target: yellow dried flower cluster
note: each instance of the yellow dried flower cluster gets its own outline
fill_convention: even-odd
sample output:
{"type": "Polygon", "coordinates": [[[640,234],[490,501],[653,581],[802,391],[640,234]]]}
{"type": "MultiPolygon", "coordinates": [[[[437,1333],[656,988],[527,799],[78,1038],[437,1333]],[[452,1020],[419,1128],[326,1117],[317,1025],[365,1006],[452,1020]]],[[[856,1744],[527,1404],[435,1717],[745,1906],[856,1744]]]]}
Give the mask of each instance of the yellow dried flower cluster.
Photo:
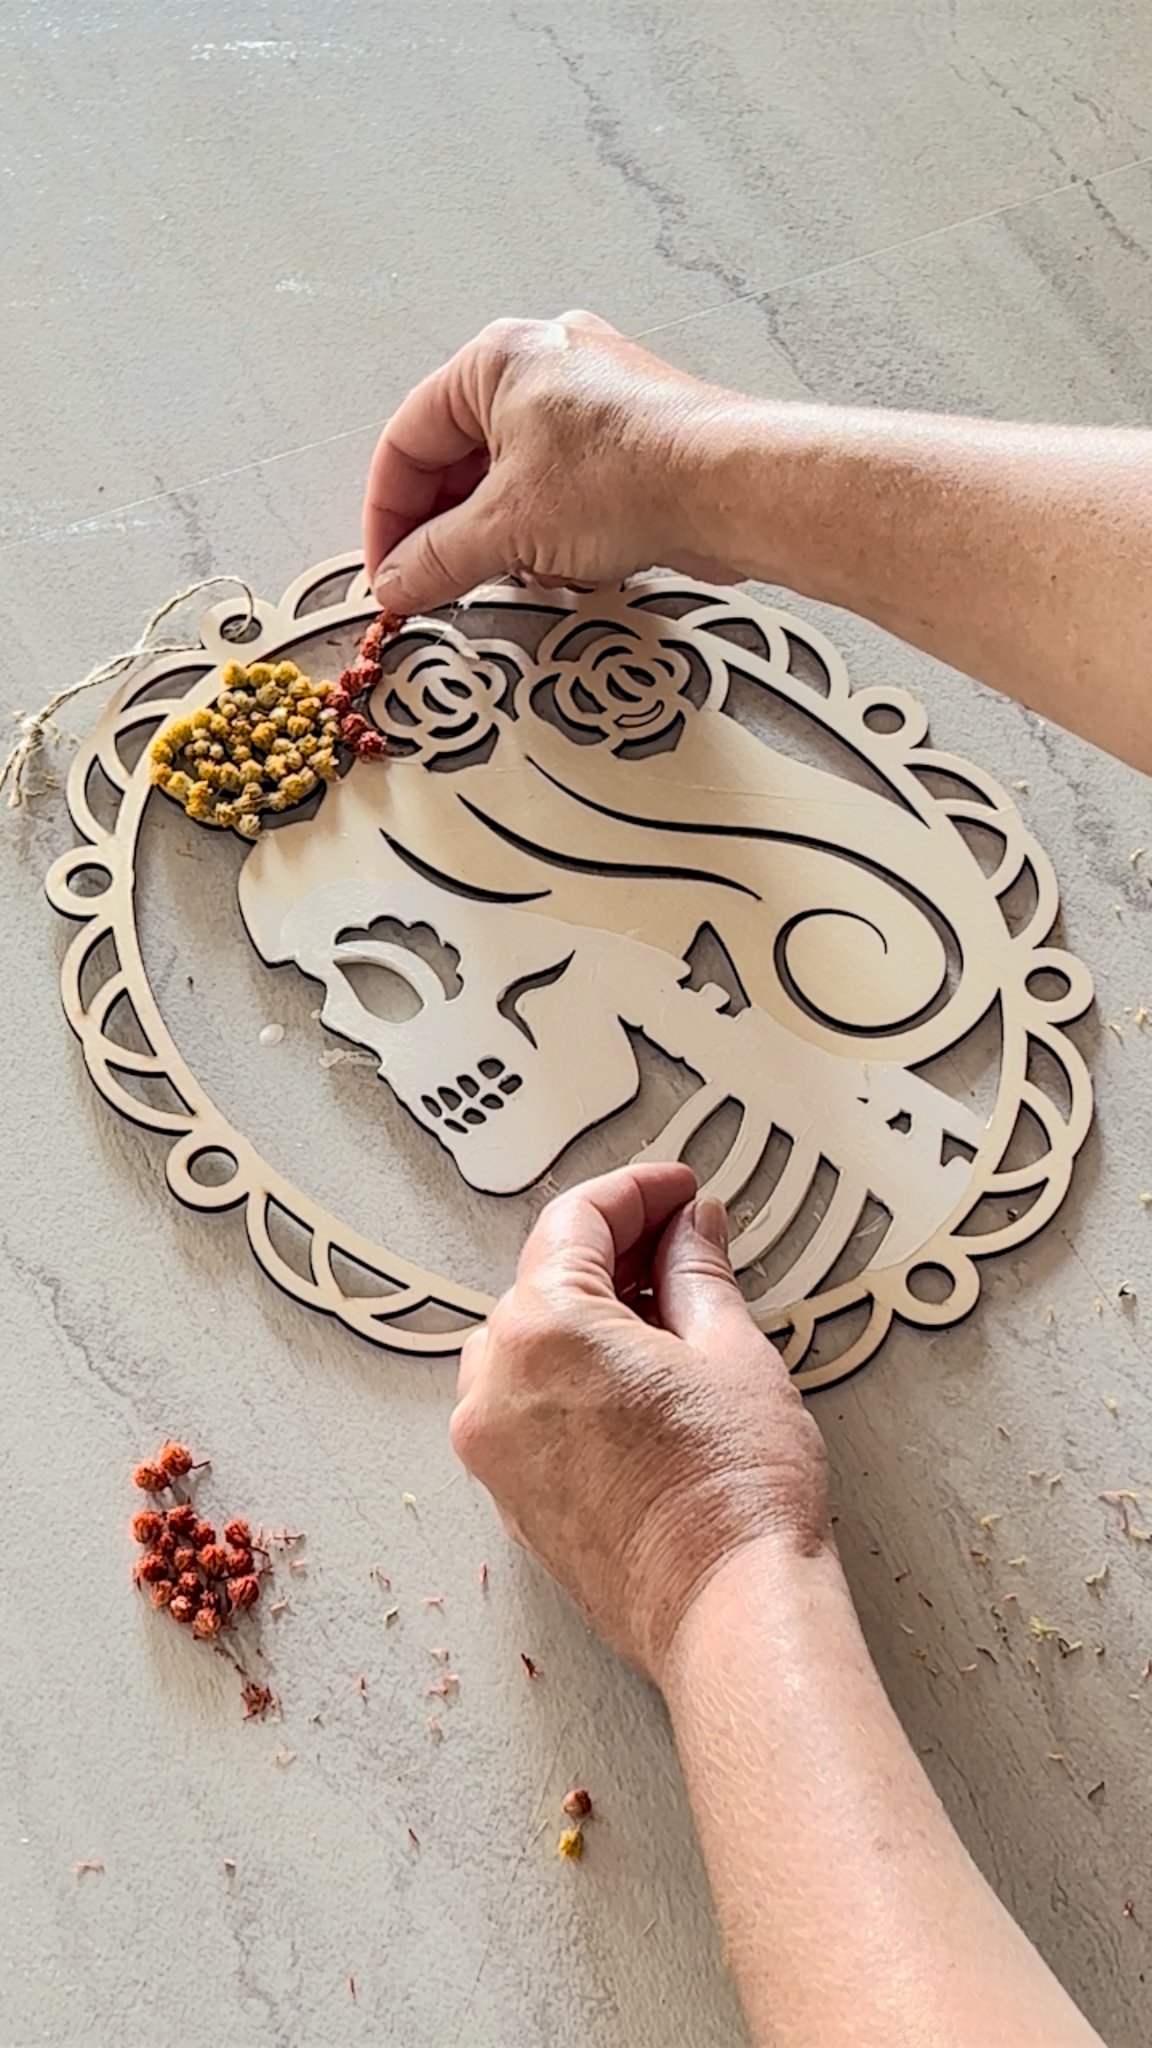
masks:
{"type": "Polygon", "coordinates": [[[338,713],[326,703],[333,686],[327,682],[313,682],[290,661],[275,664],[230,662],[222,672],[222,689],[211,705],[174,717],[160,732],[151,747],[151,781],[184,807],[186,814],[197,822],[234,829],[248,839],[260,833],[262,813],[287,811],[337,775],[338,713]]]}

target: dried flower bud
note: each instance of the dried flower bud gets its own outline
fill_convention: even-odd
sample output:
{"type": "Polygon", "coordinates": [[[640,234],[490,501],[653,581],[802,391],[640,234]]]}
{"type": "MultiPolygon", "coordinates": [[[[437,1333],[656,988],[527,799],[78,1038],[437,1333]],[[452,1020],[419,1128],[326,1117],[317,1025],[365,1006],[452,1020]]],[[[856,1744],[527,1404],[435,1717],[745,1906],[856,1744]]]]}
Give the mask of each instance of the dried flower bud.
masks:
{"type": "Polygon", "coordinates": [[[197,1550],[216,1542],[216,1531],[214,1526],[201,1520],[196,1526],[192,1539],[197,1550]]]}
{"type": "Polygon", "coordinates": [[[228,1575],[231,1568],[230,1553],[219,1544],[210,1544],[203,1547],[198,1553],[198,1561],[201,1569],[208,1578],[213,1579],[228,1575]]]}
{"type": "Polygon", "coordinates": [[[206,1640],[215,1637],[220,1631],[221,1623],[219,1615],[213,1610],[201,1607],[193,1619],[192,1628],[195,1638],[206,1640]]]}
{"type": "Polygon", "coordinates": [[[196,1612],[195,1606],[191,1599],[179,1593],[170,1602],[168,1610],[174,1620],[183,1625],[190,1624],[194,1620],[196,1612]]]}
{"type": "Polygon", "coordinates": [[[158,1462],[164,1472],[170,1479],[184,1476],[192,1469],[193,1461],[192,1455],[186,1446],[174,1441],[169,1441],[164,1444],[159,1455],[158,1462]]]}
{"type": "Polygon", "coordinates": [[[201,1583],[198,1573],[192,1569],[181,1573],[178,1580],[179,1591],[192,1599],[198,1601],[201,1590],[201,1583]]]}
{"type": "Polygon", "coordinates": [[[150,1463],[139,1464],[133,1474],[133,1484],[141,1490],[152,1493],[161,1492],[167,1483],[165,1475],[158,1466],[150,1463]]]}
{"type": "Polygon", "coordinates": [[[260,1593],[259,1580],[253,1575],[230,1578],[227,1583],[227,1590],[233,1608],[239,1610],[251,1607],[258,1601],[260,1593]]]}
{"type": "Polygon", "coordinates": [[[226,1543],[239,1548],[250,1548],[252,1540],[250,1526],[246,1519],[238,1517],[231,1520],[224,1527],[223,1535],[226,1543]]]}
{"type": "Polygon", "coordinates": [[[356,745],[357,756],[367,758],[382,758],[386,752],[386,742],[383,735],[374,728],[370,727],[359,736],[356,745]]]}
{"type": "Polygon", "coordinates": [[[181,1545],[174,1550],[173,1562],[178,1572],[183,1572],[193,1570],[197,1562],[197,1552],[191,1545],[181,1545]]]}
{"type": "Polygon", "coordinates": [[[226,1554],[226,1562],[225,1575],[229,1577],[245,1577],[253,1572],[253,1555],[249,1548],[230,1549],[226,1554]]]}
{"type": "Polygon", "coordinates": [[[138,1544],[145,1545],[154,1544],[163,1531],[164,1523],[162,1515],[154,1510],[143,1510],[134,1515],[131,1526],[133,1537],[138,1544]]]}
{"type": "Polygon", "coordinates": [[[560,1856],[568,1860],[580,1861],[584,1850],[584,1838],[579,1828],[570,1828],[562,1831],[557,1844],[557,1851],[560,1856]]]}
{"type": "Polygon", "coordinates": [[[176,1547],[176,1540],[171,1531],[163,1528],[153,1545],[155,1553],[171,1563],[174,1559],[176,1547]]]}
{"type": "Polygon", "coordinates": [[[572,1789],[566,1796],[562,1803],[564,1813],[573,1819],[582,1819],[591,1815],[593,1802],[590,1795],[585,1788],[578,1787],[572,1789]]]}
{"type": "Polygon", "coordinates": [[[178,1536],[192,1537],[198,1525],[198,1517],[195,1508],[189,1503],[183,1503],[169,1510],[167,1517],[167,1527],[178,1536]]]}
{"type": "Polygon", "coordinates": [[[154,1583],[169,1577],[169,1568],[166,1560],[154,1552],[148,1552],[136,1565],[136,1575],[139,1580],[146,1583],[154,1583]]]}
{"type": "Polygon", "coordinates": [[[150,1603],[156,1609],[162,1609],[169,1606],[173,1596],[174,1588],[169,1580],[161,1580],[149,1585],[148,1591],[150,1603]]]}
{"type": "Polygon", "coordinates": [[[341,719],[339,726],[340,739],[346,745],[355,747],[362,736],[371,729],[366,718],[358,712],[351,712],[341,719]]]}

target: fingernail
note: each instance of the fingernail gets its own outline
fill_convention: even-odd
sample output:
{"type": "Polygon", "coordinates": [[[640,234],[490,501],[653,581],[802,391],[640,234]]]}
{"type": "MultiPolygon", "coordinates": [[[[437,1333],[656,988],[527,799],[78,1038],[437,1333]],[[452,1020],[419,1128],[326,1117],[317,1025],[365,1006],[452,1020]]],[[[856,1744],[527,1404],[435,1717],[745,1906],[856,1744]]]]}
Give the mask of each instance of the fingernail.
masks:
{"type": "Polygon", "coordinates": [[[694,1206],[693,1222],[697,1234],[726,1254],[729,1242],[728,1221],[726,1209],[723,1203],[716,1198],[705,1196],[697,1199],[694,1206]]]}
{"type": "Polygon", "coordinates": [[[382,609],[389,609],[388,600],[399,588],[400,578],[396,570],[382,566],[378,568],[372,580],[373,596],[382,609]]]}

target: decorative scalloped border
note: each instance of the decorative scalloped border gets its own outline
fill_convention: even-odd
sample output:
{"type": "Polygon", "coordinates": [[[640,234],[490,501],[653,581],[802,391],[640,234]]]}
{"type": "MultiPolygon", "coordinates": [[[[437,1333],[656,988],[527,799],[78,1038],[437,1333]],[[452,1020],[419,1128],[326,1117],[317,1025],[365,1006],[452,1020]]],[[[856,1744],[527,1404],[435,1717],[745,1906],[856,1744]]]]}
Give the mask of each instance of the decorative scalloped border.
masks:
{"type": "MultiPolygon", "coordinates": [[[[984,770],[928,746],[925,708],[900,690],[853,690],[839,652],[815,628],[741,594],[667,576],[628,586],[614,599],[549,591],[545,604],[513,582],[482,593],[484,609],[541,610],[554,614],[626,615],[674,596],[691,596],[706,615],[677,623],[676,631],[708,632],[712,661],[718,646],[741,674],[785,696],[870,763],[923,821],[951,832],[961,820],[993,825],[1004,844],[1003,858],[986,886],[1000,897],[1029,866],[1035,879],[1035,909],[1013,944],[1029,957],[1003,1024],[1003,1047],[996,1105],[961,1210],[905,1265],[873,1269],[765,1319],[801,1388],[838,1382],[874,1354],[895,1316],[937,1327],[958,1321],[979,1299],[978,1258],[1022,1244],[1050,1219],[1068,1190],[1074,1159],[1092,1121],[1092,1090],[1087,1068],[1062,1028],[1092,1003],[1091,976],[1075,957],[1045,944],[1059,908],[1054,871],[1008,796],[984,770]],[[870,1306],[865,1326],[839,1355],[814,1365],[804,1363],[821,1323],[865,1301],[870,1306]],[[1036,1116],[1049,1142],[1043,1160],[1013,1170],[1001,1166],[1022,1104],[1036,1116]],[[963,1234],[962,1225],[987,1195],[1037,1193],[1029,1209],[997,1229],[963,1234]],[[1044,1045],[1065,1076],[1070,1103],[1066,1113],[1027,1076],[1029,1039],[1044,1045]],[[824,696],[790,671],[790,635],[814,651],[829,680],[824,696]],[[909,1290],[911,1272],[929,1265],[943,1268],[952,1281],[947,1301],[930,1302],[909,1290]],[[751,622],[764,638],[764,657],[712,636],[717,626],[751,622]],[[972,796],[934,798],[920,777],[933,769],[963,784],[972,796]],[[1065,984],[1054,998],[1031,992],[1031,980],[1048,969],[1065,984]],[[890,730],[869,723],[882,714],[890,730]]],[[[54,909],[83,925],[61,967],[62,1001],[96,1087],[113,1108],[138,1125],[168,1136],[167,1183],[178,1200],[201,1212],[243,1208],[249,1243],[263,1270],[291,1297],[338,1320],[370,1341],[412,1354],[449,1355],[492,1306],[488,1296],[450,1281],[350,1229],[273,1169],[204,1092],[170,1036],[147,978],[135,923],[135,853],[150,788],[146,754],[131,768],[120,753],[121,741],[158,719],[211,701],[219,689],[218,668],[238,653],[228,629],[242,617],[234,601],[215,606],[200,621],[201,654],[165,655],[120,688],[74,761],[68,780],[68,806],[82,843],[53,864],[45,885],[54,909]],[[301,1229],[307,1245],[307,1272],[296,1271],[273,1241],[272,1218],[280,1209],[301,1229]],[[109,1016],[122,998],[129,1004],[149,1051],[131,1052],[108,1035],[109,1016]],[[93,815],[88,788],[97,768],[119,794],[114,824],[108,829],[93,815]],[[83,993],[84,971],[101,942],[111,937],[118,964],[88,1000],[83,993]],[[152,1107],[123,1084],[127,1074],[167,1082],[180,1108],[152,1107]],[[345,1258],[380,1282],[373,1293],[348,1292],[333,1263],[345,1258]],[[228,1164],[226,1180],[206,1182],[195,1171],[208,1154],[228,1164]],[[168,677],[182,686],[170,697],[159,688],[168,677]],[[431,1312],[442,1328],[417,1327],[431,1312]]],[[[277,605],[258,601],[243,653],[265,659],[287,655],[299,640],[371,617],[376,609],[358,555],[318,563],[290,585],[277,605]],[[328,584],[344,586],[333,603],[315,604],[328,584]]]]}

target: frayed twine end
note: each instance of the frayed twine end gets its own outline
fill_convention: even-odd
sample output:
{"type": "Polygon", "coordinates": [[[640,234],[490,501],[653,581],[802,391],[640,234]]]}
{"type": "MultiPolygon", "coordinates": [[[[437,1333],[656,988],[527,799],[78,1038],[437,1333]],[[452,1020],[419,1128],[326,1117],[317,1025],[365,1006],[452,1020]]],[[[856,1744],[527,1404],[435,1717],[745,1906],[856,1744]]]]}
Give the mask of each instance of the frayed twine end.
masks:
{"type": "Polygon", "coordinates": [[[241,625],[246,628],[255,617],[255,600],[248,583],[239,577],[225,574],[202,579],[173,596],[151,614],[133,647],[90,670],[86,676],[57,692],[38,712],[22,718],[16,742],[0,766],[0,792],[10,783],[8,806],[13,809],[22,807],[29,800],[25,779],[31,757],[41,745],[46,732],[54,732],[53,722],[57,712],[69,701],[88,690],[129,674],[137,664],[149,662],[162,655],[201,652],[203,641],[161,642],[152,637],[163,620],[181,605],[201,592],[226,584],[242,591],[247,609],[241,625]]]}

